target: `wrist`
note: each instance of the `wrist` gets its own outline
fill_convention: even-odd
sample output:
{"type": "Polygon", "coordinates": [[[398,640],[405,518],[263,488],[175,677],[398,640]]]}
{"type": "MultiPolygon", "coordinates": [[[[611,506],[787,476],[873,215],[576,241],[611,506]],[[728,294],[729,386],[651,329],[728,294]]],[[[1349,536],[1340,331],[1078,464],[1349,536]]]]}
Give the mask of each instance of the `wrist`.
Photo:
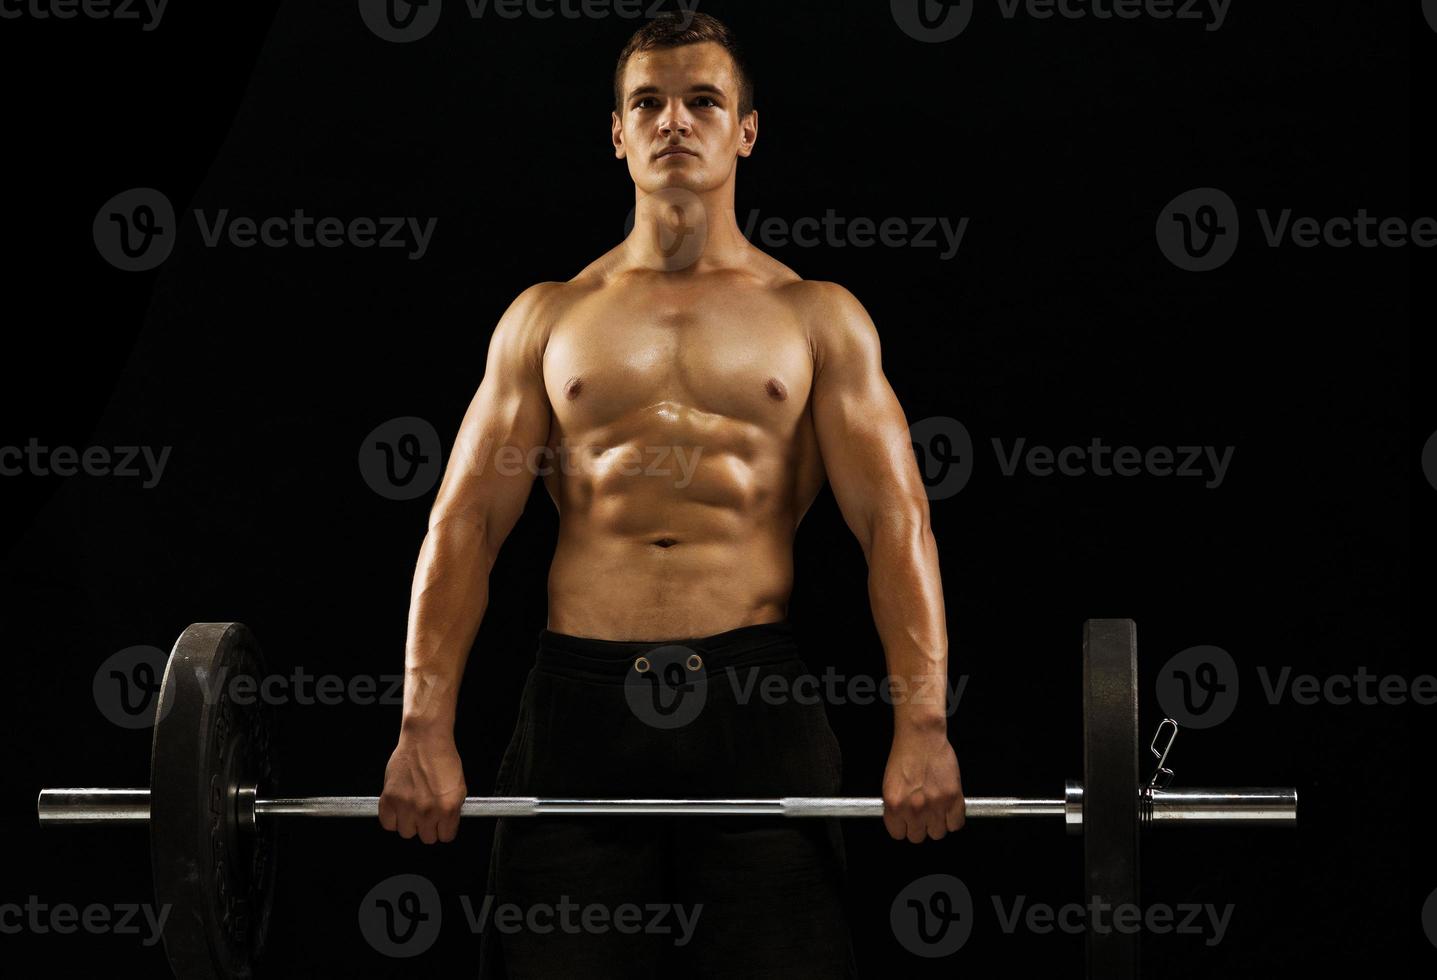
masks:
{"type": "Polygon", "coordinates": [[[895,709],[894,727],[895,739],[908,737],[927,738],[947,738],[947,717],[943,712],[931,710],[919,711],[904,711],[895,709]]]}
{"type": "Polygon", "coordinates": [[[890,676],[889,681],[890,702],[894,711],[895,731],[904,733],[929,735],[946,733],[947,719],[947,700],[946,673],[935,669],[925,673],[890,676]]]}
{"type": "Polygon", "coordinates": [[[452,733],[456,719],[458,686],[455,680],[441,672],[410,667],[406,672],[401,728],[403,732],[418,735],[431,735],[439,733],[452,733]]]}
{"type": "Polygon", "coordinates": [[[406,713],[401,720],[401,736],[422,739],[429,739],[439,737],[452,737],[454,729],[454,720],[452,716],[448,717],[406,713]]]}

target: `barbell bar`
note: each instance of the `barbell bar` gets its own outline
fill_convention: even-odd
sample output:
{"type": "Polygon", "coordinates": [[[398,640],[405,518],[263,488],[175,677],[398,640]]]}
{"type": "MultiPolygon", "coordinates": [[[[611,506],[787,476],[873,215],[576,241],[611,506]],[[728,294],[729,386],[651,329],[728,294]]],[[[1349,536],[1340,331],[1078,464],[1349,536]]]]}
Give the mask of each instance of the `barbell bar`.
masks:
{"type": "MultiPolygon", "coordinates": [[[[467,797],[460,806],[460,817],[499,817],[637,815],[832,817],[855,818],[883,816],[883,799],[876,797],[793,797],[762,799],[570,799],[527,797],[467,797]]],[[[1144,790],[1140,807],[1144,823],[1169,824],[1214,823],[1233,825],[1296,824],[1297,796],[1295,788],[1244,788],[1144,790]]],[[[147,824],[150,816],[150,790],[141,789],[71,788],[41,790],[36,805],[41,825],[147,824]]],[[[250,827],[261,817],[375,818],[378,814],[379,796],[257,797],[257,787],[241,786],[235,796],[239,826],[250,827]]],[[[1062,817],[1075,833],[1082,823],[1082,796],[1080,783],[1069,782],[1064,798],[965,797],[965,816],[971,819],[1062,817]]]]}

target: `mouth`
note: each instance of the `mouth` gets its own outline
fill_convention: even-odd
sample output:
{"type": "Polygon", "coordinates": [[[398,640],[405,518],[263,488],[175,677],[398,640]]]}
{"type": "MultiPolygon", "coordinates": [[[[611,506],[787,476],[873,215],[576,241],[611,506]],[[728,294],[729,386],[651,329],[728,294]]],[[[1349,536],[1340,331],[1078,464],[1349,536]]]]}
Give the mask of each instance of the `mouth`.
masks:
{"type": "Polygon", "coordinates": [[[696,156],[696,154],[689,150],[678,148],[673,148],[660,152],[655,159],[662,159],[667,157],[680,156],[696,156]]]}

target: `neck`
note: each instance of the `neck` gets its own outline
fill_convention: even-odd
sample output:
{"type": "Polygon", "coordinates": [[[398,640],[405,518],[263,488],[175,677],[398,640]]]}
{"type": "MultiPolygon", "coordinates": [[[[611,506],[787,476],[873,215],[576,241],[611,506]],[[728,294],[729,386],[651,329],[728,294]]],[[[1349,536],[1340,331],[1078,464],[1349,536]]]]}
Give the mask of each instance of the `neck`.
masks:
{"type": "Polygon", "coordinates": [[[708,191],[696,192],[681,188],[665,188],[649,193],[637,189],[634,225],[624,244],[629,261],[633,266],[660,271],[692,274],[739,265],[750,246],[737,223],[732,182],[727,182],[722,186],[708,191]]]}

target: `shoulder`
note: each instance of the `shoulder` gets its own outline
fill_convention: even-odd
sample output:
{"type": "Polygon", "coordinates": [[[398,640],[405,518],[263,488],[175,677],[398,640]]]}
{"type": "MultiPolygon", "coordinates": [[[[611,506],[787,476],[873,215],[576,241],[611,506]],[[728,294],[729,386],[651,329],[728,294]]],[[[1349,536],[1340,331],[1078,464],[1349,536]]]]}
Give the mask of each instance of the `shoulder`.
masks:
{"type": "Polygon", "coordinates": [[[553,325],[560,319],[563,309],[573,301],[574,282],[545,281],[531,285],[514,298],[500,318],[490,341],[490,359],[516,366],[523,366],[536,371],[540,369],[553,325]]]}
{"type": "Polygon", "coordinates": [[[877,357],[879,353],[879,340],[877,330],[866,309],[852,292],[838,283],[819,280],[798,280],[781,287],[806,328],[817,368],[821,369],[826,360],[877,357]]]}

